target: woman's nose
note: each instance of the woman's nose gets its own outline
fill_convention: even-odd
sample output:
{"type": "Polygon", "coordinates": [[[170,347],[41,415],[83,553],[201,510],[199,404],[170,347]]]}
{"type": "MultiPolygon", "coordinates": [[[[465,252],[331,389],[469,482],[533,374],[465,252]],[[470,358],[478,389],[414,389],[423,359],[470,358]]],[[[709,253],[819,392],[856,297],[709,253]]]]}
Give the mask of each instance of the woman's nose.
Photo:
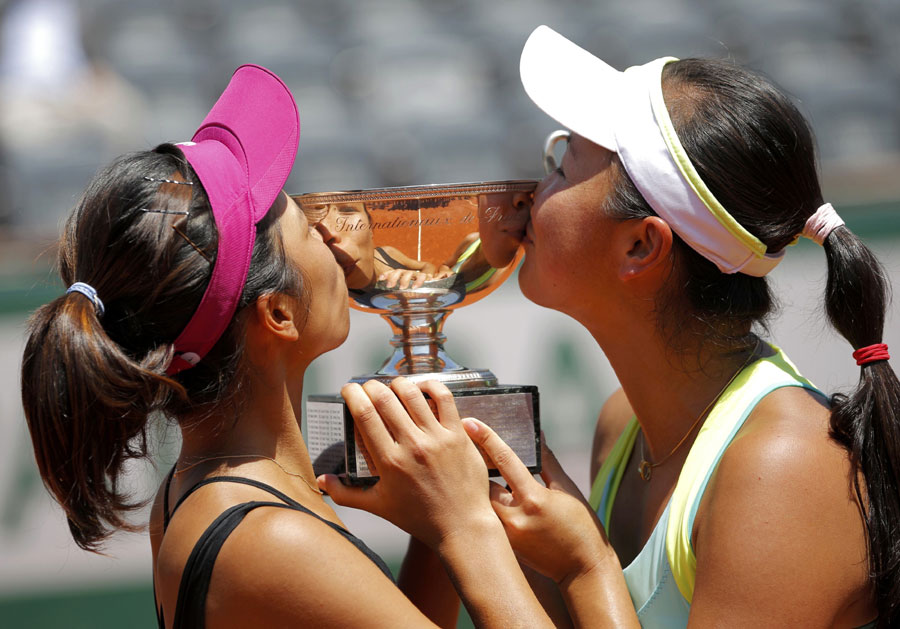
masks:
{"type": "Polygon", "coordinates": [[[333,229],[327,220],[321,220],[316,226],[316,228],[322,236],[324,242],[329,245],[332,245],[340,243],[341,239],[338,231],[333,229]]]}

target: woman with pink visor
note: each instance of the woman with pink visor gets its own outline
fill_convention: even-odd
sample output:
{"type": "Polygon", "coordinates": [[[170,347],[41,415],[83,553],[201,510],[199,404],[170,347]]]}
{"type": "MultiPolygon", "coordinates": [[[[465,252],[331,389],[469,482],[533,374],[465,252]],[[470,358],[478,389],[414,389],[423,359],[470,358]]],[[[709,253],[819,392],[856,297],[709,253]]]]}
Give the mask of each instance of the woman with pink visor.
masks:
{"type": "MultiPolygon", "coordinates": [[[[381,514],[423,538],[455,539],[457,522],[482,522],[465,533],[466,544],[492,566],[498,526],[473,498],[460,513],[458,495],[477,496],[488,482],[481,463],[478,478],[466,467],[472,448],[455,437],[463,428],[509,484],[490,486],[491,505],[520,561],[548,578],[567,608],[546,608],[558,623],[595,627],[821,627],[900,626],[900,386],[882,338],[889,281],[876,259],[821,195],[811,132],[793,103],[766,80],[733,64],[707,60],[663,58],[620,72],[548,28],[540,27],[529,38],[521,57],[522,85],[538,106],[571,131],[563,161],[538,187],[522,241],[526,253],[518,283],[529,300],[568,314],[589,330],[622,384],[601,409],[593,442],[591,496],[584,498],[547,449],[543,449],[543,484],[534,479],[515,455],[484,423],[456,416],[450,403],[433,414],[410,383],[347,385],[344,392],[381,480],[368,492],[340,486],[332,475],[319,480],[337,502],[381,514]],[[774,303],[766,277],[801,235],[823,246],[827,261],[826,310],[830,323],[851,344],[846,357],[861,367],[858,387],[844,395],[826,396],[807,381],[779,348],[759,337],[774,303]]],[[[550,625],[548,616],[538,615],[531,626],[550,625]]]]}
{"type": "MultiPolygon", "coordinates": [[[[282,189],[296,157],[300,128],[297,108],[288,89],[273,73],[256,66],[241,66],[190,141],[121,156],[92,179],[67,223],[59,251],[59,271],[69,290],[32,316],[22,369],[22,399],[39,469],[46,487],[64,509],[73,538],[81,548],[97,552],[113,531],[139,529],[125,515],[142,505],[128,494],[122,477],[129,460],[148,456],[150,421],[176,421],[183,444],[177,462],[158,491],[149,523],[157,613],[160,628],[312,626],[319,627],[378,627],[455,626],[460,602],[448,576],[469,586],[463,597],[472,609],[495,609],[488,626],[507,626],[507,606],[531,616],[541,611],[521,577],[508,567],[516,562],[507,543],[506,562],[483,570],[479,554],[443,551],[443,564],[428,546],[444,551],[432,538],[413,540],[396,585],[384,562],[346,529],[319,490],[300,429],[303,375],[311,360],[344,342],[349,326],[347,288],[343,272],[322,237],[282,189]]],[[[473,499],[494,517],[485,491],[473,499]]],[[[473,446],[469,469],[481,460],[473,446]]]]}

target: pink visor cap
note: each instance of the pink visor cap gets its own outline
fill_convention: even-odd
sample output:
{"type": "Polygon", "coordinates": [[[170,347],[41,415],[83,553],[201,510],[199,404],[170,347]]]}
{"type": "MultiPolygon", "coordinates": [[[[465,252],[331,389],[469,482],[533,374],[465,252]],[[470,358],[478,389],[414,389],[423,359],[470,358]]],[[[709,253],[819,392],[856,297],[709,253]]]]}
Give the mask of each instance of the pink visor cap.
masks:
{"type": "Polygon", "coordinates": [[[175,355],[167,371],[167,375],[174,375],[197,364],[218,341],[233,317],[247,278],[256,234],[256,225],[266,214],[282,190],[294,163],[298,147],[300,127],[298,109],[288,88],[275,74],[259,66],[243,65],[236,70],[226,88],[190,141],[177,144],[196,173],[208,196],[218,235],[217,255],[209,284],[197,309],[184,329],[174,341],[175,355]]]}

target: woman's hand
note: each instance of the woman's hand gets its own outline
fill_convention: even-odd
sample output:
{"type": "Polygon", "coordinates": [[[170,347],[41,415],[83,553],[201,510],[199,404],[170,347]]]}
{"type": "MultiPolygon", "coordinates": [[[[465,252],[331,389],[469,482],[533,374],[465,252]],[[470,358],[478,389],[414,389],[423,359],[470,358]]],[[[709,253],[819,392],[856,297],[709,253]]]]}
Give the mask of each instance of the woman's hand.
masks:
{"type": "Polygon", "coordinates": [[[385,289],[409,290],[421,287],[430,277],[427,273],[414,269],[393,269],[393,270],[383,273],[377,278],[378,283],[383,285],[385,289]]]}
{"type": "Polygon", "coordinates": [[[425,262],[420,270],[428,275],[430,280],[442,279],[453,274],[452,268],[444,264],[435,265],[435,264],[429,262],[425,262]]]}
{"type": "Polygon", "coordinates": [[[395,269],[381,274],[376,280],[383,284],[386,289],[395,288],[399,290],[408,290],[422,287],[426,281],[442,279],[448,277],[454,273],[445,264],[438,267],[427,262],[422,269],[395,269]]]}
{"type": "Polygon", "coordinates": [[[502,521],[511,544],[521,560],[532,568],[561,584],[593,569],[605,559],[615,556],[605,537],[601,524],[575,484],[565,473],[542,437],[542,467],[541,476],[546,486],[540,484],[507,444],[488,426],[475,419],[464,419],[463,423],[468,434],[507,481],[508,489],[492,482],[490,493],[492,506],[502,521]]]}
{"type": "Polygon", "coordinates": [[[576,627],[615,627],[619,629],[640,626],[617,556],[607,541],[599,522],[579,491],[542,440],[542,477],[547,487],[537,482],[515,453],[487,426],[478,420],[464,419],[463,423],[468,434],[508,482],[509,490],[492,483],[491,501],[506,530],[507,535],[520,560],[557,583],[573,622],[576,627]]]}
{"type": "Polygon", "coordinates": [[[346,385],[341,392],[355,420],[355,424],[379,479],[373,487],[364,489],[344,486],[333,474],[319,477],[319,484],[337,504],[363,509],[387,519],[436,550],[448,536],[494,527],[503,535],[489,500],[487,469],[478,450],[464,431],[451,392],[442,384],[432,380],[416,386],[404,378],[395,378],[390,388],[377,381],[346,385]],[[423,393],[430,397],[436,411],[436,416],[423,393]]]}
{"type": "Polygon", "coordinates": [[[396,378],[389,388],[377,381],[347,385],[341,390],[379,480],[369,489],[346,487],[333,475],[319,476],[318,483],[337,504],[364,509],[391,521],[438,552],[477,627],[546,627],[553,626],[522,574],[503,526],[494,511],[513,522],[523,507],[542,517],[533,518],[527,510],[520,524],[509,527],[535,566],[551,567],[554,577],[561,575],[561,590],[575,621],[583,626],[624,626],[622,608],[636,618],[616,559],[611,572],[592,569],[603,555],[592,549],[605,546],[585,504],[563,491],[538,486],[525,467],[495,433],[476,420],[468,420],[464,430],[450,390],[433,380],[417,387],[404,378],[396,378]],[[496,487],[490,491],[496,494],[492,507],[486,464],[469,434],[506,475],[513,489],[506,500],[496,487]],[[551,506],[545,501],[521,500],[523,486],[529,495],[539,496],[535,489],[553,493],[553,508],[541,514],[532,507],[551,506]],[[541,549],[545,545],[562,553],[573,553],[574,560],[552,557],[552,552],[541,549]],[[429,395],[438,414],[433,412],[422,392],[429,395]],[[568,531],[581,530],[580,541],[568,531]],[[572,518],[572,524],[558,518],[572,518]]]}

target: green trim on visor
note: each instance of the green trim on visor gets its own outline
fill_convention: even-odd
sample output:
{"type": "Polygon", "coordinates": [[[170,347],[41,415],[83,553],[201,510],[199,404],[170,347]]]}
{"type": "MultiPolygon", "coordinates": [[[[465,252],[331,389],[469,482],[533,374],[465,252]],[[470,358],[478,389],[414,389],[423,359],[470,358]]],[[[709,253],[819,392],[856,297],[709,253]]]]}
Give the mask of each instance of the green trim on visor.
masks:
{"type": "MultiPolygon", "coordinates": [[[[737,239],[751,252],[757,257],[764,258],[768,247],[736,221],[718,201],[697,172],[678,138],[664,102],[661,75],[660,81],[653,84],[650,90],[651,105],[659,127],[670,154],[677,165],[684,178],[713,216],[737,239]]],[[[677,59],[671,58],[661,66],[661,72],[664,67],[677,59]]]]}

